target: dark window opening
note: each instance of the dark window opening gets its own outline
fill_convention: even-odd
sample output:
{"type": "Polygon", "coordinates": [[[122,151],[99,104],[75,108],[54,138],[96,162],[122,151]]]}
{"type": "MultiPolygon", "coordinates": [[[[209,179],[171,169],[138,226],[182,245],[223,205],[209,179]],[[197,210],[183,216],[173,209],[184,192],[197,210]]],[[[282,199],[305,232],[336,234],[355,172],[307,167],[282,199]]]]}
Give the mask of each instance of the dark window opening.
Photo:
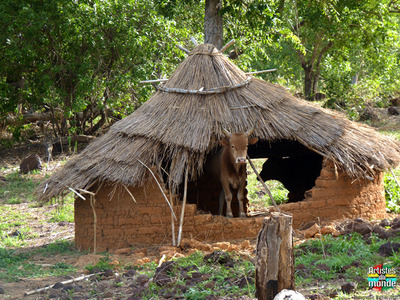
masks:
{"type": "Polygon", "coordinates": [[[280,140],[275,142],[265,141],[261,141],[254,145],[249,147],[248,151],[250,158],[267,158],[263,165],[260,175],[264,181],[273,180],[277,180],[281,182],[288,191],[288,202],[297,202],[305,199],[305,192],[313,188],[316,180],[321,173],[323,157],[315,152],[309,149],[298,142],[286,140],[280,140]]]}

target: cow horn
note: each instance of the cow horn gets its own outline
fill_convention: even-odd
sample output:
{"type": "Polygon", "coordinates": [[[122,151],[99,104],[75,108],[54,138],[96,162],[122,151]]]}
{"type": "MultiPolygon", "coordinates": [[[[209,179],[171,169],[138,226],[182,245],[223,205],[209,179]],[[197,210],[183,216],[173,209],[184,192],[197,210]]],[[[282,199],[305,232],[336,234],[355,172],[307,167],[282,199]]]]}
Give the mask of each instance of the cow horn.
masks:
{"type": "Polygon", "coordinates": [[[223,127],[222,126],[222,131],[226,136],[230,138],[232,135],[232,133],[231,133],[226,129],[223,127]]]}
{"type": "Polygon", "coordinates": [[[254,132],[255,128],[255,123],[252,128],[251,128],[245,133],[249,136],[254,132]]]}

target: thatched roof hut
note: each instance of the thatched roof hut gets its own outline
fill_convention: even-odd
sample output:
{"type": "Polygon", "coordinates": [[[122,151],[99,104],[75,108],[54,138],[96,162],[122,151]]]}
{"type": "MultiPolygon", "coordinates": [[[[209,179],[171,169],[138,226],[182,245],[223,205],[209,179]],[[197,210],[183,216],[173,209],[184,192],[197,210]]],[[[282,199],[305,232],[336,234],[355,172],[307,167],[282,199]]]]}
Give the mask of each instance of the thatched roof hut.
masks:
{"type": "Polygon", "coordinates": [[[66,192],[70,188],[87,190],[96,183],[105,182],[130,186],[142,185],[146,177],[146,169],[144,165],[158,168],[161,175],[161,166],[169,174],[172,188],[178,188],[182,182],[185,168],[188,167],[189,177],[193,179],[202,173],[206,157],[218,147],[218,142],[222,137],[221,126],[232,132],[243,132],[257,123],[254,135],[262,141],[272,142],[281,140],[294,141],[332,161],[337,167],[343,170],[352,178],[373,178],[376,174],[397,166],[400,161],[400,145],[392,139],[381,135],[368,126],[352,122],[337,113],[316,106],[293,96],[283,87],[248,76],[210,44],[198,45],[181,64],[166,83],[160,85],[156,93],[134,113],[113,125],[108,132],[94,141],[80,154],[42,184],[39,195],[42,200],[47,200],[66,192]]]}

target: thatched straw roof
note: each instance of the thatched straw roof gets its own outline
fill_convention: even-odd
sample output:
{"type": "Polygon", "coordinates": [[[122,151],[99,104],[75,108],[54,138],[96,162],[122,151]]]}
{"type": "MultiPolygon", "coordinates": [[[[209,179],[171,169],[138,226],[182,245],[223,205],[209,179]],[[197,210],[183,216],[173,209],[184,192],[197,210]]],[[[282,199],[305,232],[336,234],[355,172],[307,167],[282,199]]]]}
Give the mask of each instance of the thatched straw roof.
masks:
{"type": "Polygon", "coordinates": [[[80,155],[66,164],[62,169],[47,180],[40,186],[40,199],[49,199],[71,188],[86,189],[95,182],[122,183],[127,186],[142,185],[145,179],[146,169],[138,160],[146,165],[160,168],[161,162],[170,159],[167,171],[175,188],[182,182],[185,168],[189,166],[189,176],[193,178],[201,172],[207,154],[218,146],[218,142],[222,136],[221,125],[233,132],[242,132],[257,124],[254,134],[261,140],[273,141],[283,139],[294,140],[328,158],[354,178],[372,177],[377,173],[397,166],[400,160],[400,145],[390,138],[379,134],[369,127],[352,122],[334,112],[317,107],[305,101],[295,98],[283,87],[248,76],[211,45],[198,45],[181,64],[166,83],[161,85],[158,91],[134,113],[113,125],[106,134],[92,142],[80,155]],[[41,193],[46,185],[46,192],[41,193]]]}

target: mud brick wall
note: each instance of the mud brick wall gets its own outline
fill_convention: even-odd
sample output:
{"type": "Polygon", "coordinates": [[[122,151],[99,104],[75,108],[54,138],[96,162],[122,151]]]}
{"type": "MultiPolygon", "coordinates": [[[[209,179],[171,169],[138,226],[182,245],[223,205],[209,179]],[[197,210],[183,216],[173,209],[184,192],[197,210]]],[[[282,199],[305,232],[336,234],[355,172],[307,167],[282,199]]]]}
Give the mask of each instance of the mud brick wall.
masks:
{"type": "MultiPolygon", "coordinates": [[[[146,187],[128,188],[135,198],[136,204],[124,187],[117,188],[114,194],[112,186],[103,186],[96,196],[95,206],[97,221],[96,243],[98,251],[122,248],[138,244],[171,244],[172,239],[171,222],[171,213],[165,199],[154,180],[150,178],[146,187]]],[[[262,226],[263,217],[242,219],[228,219],[224,217],[207,214],[201,214],[197,209],[197,204],[187,204],[185,210],[185,216],[182,234],[184,238],[194,238],[199,240],[211,242],[256,237],[262,226]]],[[[77,248],[83,250],[93,250],[94,243],[93,214],[90,201],[75,198],[75,240],[77,248]]],[[[177,205],[174,210],[179,221],[181,206],[177,205]]],[[[176,232],[179,224],[175,223],[176,232]]],[[[98,189],[94,186],[93,190],[98,189]]]]}
{"type": "Polygon", "coordinates": [[[312,221],[317,221],[319,216],[321,221],[329,221],[359,217],[367,219],[380,219],[386,217],[386,205],[382,173],[378,174],[373,181],[365,179],[359,180],[354,180],[342,171],[336,170],[332,162],[324,160],[322,169],[320,175],[317,179],[314,187],[310,190],[306,192],[306,198],[301,202],[279,205],[280,209],[293,215],[293,225],[295,228],[312,221]]]}
{"type": "MultiPolygon", "coordinates": [[[[137,201],[135,202],[122,186],[113,191],[113,187],[104,185],[96,196],[95,207],[97,219],[97,251],[122,248],[138,244],[171,244],[171,213],[166,201],[154,180],[150,178],[144,187],[128,188],[137,201]]],[[[359,217],[370,219],[379,219],[385,217],[385,201],[382,174],[378,175],[374,181],[364,180],[354,181],[341,171],[336,172],[332,163],[324,161],[324,166],[314,188],[306,192],[307,197],[304,201],[280,205],[281,210],[293,215],[293,227],[297,228],[304,224],[317,220],[328,221],[359,217]]],[[[199,212],[196,204],[186,204],[183,232],[183,238],[193,238],[204,241],[210,242],[239,239],[248,239],[255,238],[262,227],[264,216],[243,219],[237,218],[232,219],[199,212]]],[[[93,213],[89,200],[75,199],[75,241],[78,248],[84,250],[93,250],[94,233],[93,228],[93,213]]],[[[177,205],[174,210],[179,219],[181,206],[177,205]]],[[[177,231],[178,222],[174,227],[177,231]]],[[[98,188],[93,186],[94,192],[98,188]]]]}

